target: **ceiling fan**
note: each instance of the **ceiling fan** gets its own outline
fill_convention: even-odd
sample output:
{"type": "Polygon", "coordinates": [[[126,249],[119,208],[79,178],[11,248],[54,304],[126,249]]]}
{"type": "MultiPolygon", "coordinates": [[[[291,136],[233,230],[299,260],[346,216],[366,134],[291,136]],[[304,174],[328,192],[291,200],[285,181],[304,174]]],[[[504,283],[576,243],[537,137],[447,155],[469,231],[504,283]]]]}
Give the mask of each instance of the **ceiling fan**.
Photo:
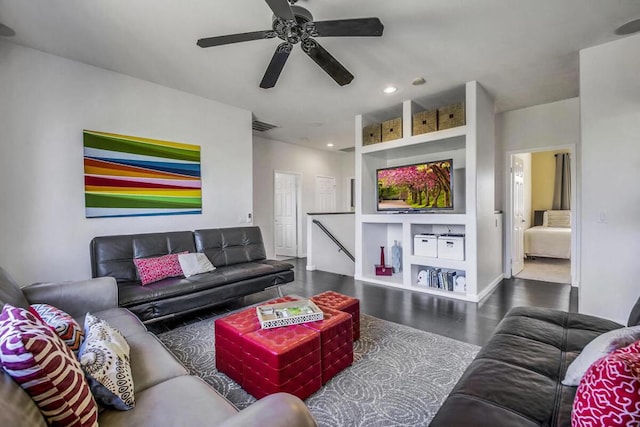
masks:
{"type": "Polygon", "coordinates": [[[353,80],[354,76],[313,38],[316,37],[347,37],[351,36],[366,37],[378,37],[382,35],[384,26],[378,18],[365,18],[319,21],[314,22],[312,14],[306,9],[295,4],[298,0],[265,0],[273,12],[272,30],[258,31],[198,39],[197,45],[203,48],[253,40],[266,39],[277,37],[284,41],[278,45],[259,86],[266,89],[274,87],[294,45],[300,43],[302,50],[341,86],[347,85],[353,80]]]}

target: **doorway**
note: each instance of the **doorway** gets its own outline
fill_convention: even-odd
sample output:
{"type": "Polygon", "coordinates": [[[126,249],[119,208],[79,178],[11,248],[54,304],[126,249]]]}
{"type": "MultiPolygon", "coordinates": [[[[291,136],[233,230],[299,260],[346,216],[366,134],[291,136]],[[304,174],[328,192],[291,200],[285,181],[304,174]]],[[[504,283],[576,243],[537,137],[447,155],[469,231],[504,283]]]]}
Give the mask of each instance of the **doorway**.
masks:
{"type": "Polygon", "coordinates": [[[556,183],[556,157],[562,153],[569,153],[571,167],[569,173],[571,182],[575,184],[575,146],[549,148],[533,151],[507,153],[506,162],[507,189],[505,218],[507,222],[505,241],[505,277],[514,277],[544,282],[565,283],[578,286],[578,280],[576,276],[578,255],[576,251],[576,192],[574,187],[570,195],[570,206],[557,207],[553,206],[556,183]],[[564,211],[568,219],[567,223],[555,229],[556,224],[546,222],[548,212],[564,211]]]}
{"type": "Polygon", "coordinates": [[[300,235],[300,186],[301,174],[297,173],[274,171],[274,227],[275,253],[276,257],[296,257],[298,252],[298,242],[300,235]]]}

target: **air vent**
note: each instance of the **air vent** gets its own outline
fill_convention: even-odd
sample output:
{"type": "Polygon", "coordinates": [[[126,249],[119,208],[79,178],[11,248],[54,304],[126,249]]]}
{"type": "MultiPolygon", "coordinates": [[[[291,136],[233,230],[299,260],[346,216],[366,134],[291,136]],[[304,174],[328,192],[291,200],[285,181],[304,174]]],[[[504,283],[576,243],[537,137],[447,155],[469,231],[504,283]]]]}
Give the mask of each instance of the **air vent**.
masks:
{"type": "Polygon", "coordinates": [[[262,132],[268,131],[278,127],[278,126],[257,120],[253,120],[252,123],[252,129],[253,131],[262,132]]]}

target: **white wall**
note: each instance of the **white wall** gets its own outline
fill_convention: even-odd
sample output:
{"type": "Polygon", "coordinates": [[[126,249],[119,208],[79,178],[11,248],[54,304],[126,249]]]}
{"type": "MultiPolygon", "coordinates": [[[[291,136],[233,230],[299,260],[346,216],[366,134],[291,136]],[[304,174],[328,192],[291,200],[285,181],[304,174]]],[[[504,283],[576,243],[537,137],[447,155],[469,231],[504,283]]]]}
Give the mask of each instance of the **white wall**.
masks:
{"type": "MultiPolygon", "coordinates": [[[[503,263],[505,268],[505,276],[510,278],[510,269],[511,243],[508,231],[512,228],[509,188],[510,176],[507,165],[510,160],[510,154],[516,153],[536,151],[572,146],[579,148],[580,142],[580,102],[579,97],[501,113],[496,116],[496,129],[497,143],[501,151],[499,161],[496,165],[496,178],[501,184],[502,198],[497,208],[504,212],[504,222],[505,238],[503,243],[505,259],[503,263]]],[[[572,271],[572,279],[575,285],[579,280],[579,273],[572,271]]],[[[580,182],[575,182],[574,190],[578,192],[580,182]]],[[[576,229],[579,225],[579,220],[572,221],[576,229]]],[[[578,216],[574,211],[573,218],[578,216]]],[[[578,162],[574,158],[574,165],[578,162]]]]}
{"type": "Polygon", "coordinates": [[[252,211],[252,156],[251,113],[192,95],[6,42],[0,42],[0,234],[0,262],[19,282],[80,279],[90,277],[89,243],[93,236],[194,229],[239,225],[239,218],[252,211]],[[110,132],[200,145],[202,159],[203,215],[85,219],[83,171],[83,129],[110,132]]]}
{"type": "Polygon", "coordinates": [[[637,73],[640,68],[640,34],[580,51],[581,122],[582,136],[579,177],[581,184],[581,222],[580,247],[582,255],[581,270],[580,311],[625,323],[630,310],[640,293],[637,279],[640,275],[640,187],[638,183],[640,167],[640,80],[637,73]]]}
{"type": "Polygon", "coordinates": [[[496,189],[502,194],[498,197],[499,203],[496,208],[504,210],[506,201],[504,193],[508,188],[506,179],[500,179],[505,173],[505,166],[509,159],[504,156],[507,152],[514,152],[537,151],[561,146],[576,145],[580,144],[580,102],[578,97],[569,99],[501,113],[496,116],[496,132],[498,145],[502,151],[496,164],[496,179],[500,184],[496,189]]]}
{"type": "Polygon", "coordinates": [[[307,264],[306,269],[311,271],[316,270],[351,276],[354,276],[355,270],[355,263],[343,252],[338,247],[318,226],[313,224],[312,220],[319,220],[325,228],[353,255],[355,254],[355,213],[341,214],[330,214],[308,215],[306,219],[307,225],[307,264]]]}
{"type": "Polygon", "coordinates": [[[307,235],[306,214],[314,211],[315,191],[315,180],[317,175],[335,177],[337,186],[336,193],[336,205],[339,210],[348,211],[348,203],[345,199],[346,191],[344,187],[346,180],[344,175],[354,176],[353,168],[350,172],[345,165],[345,158],[350,159],[351,165],[355,163],[353,153],[333,152],[313,149],[264,138],[254,135],[253,144],[254,224],[261,227],[262,232],[268,257],[273,257],[275,249],[273,226],[274,218],[274,211],[273,198],[274,171],[298,173],[302,175],[302,223],[299,232],[298,256],[305,256],[307,235]]]}

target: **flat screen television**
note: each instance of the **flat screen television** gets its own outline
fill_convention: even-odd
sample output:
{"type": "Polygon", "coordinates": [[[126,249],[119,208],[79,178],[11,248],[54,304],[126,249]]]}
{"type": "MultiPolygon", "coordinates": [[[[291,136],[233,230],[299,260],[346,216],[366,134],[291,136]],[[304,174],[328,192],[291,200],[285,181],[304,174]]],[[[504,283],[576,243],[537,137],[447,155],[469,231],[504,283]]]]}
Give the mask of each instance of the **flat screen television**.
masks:
{"type": "Polygon", "coordinates": [[[376,173],[377,185],[377,211],[406,212],[434,212],[453,209],[453,159],[440,160],[408,165],[378,169],[376,173]]]}

